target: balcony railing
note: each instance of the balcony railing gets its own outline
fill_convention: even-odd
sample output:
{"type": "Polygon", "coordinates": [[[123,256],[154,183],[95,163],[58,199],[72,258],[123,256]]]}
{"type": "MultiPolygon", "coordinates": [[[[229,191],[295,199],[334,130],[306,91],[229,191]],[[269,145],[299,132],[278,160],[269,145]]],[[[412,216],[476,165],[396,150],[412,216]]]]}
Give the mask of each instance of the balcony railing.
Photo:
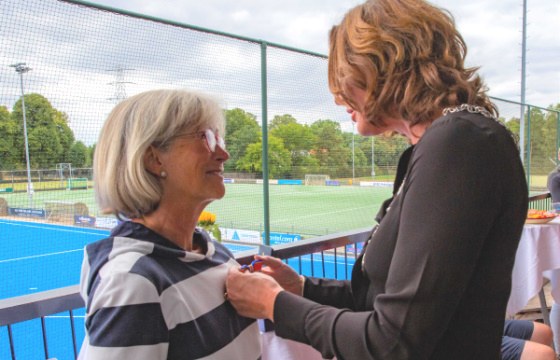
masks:
{"type": "Polygon", "coordinates": [[[533,209],[546,210],[551,210],[552,208],[552,203],[551,194],[548,192],[533,196],[529,198],[529,208],[533,209]]]}
{"type": "MultiPolygon", "coordinates": [[[[42,342],[44,359],[50,359],[49,342],[46,319],[55,314],[68,313],[73,355],[76,359],[81,340],[76,334],[75,311],[84,307],[84,303],[79,293],[78,285],[7,299],[0,301],[0,330],[7,329],[8,344],[0,344],[0,346],[8,346],[9,350],[4,350],[10,354],[12,359],[15,360],[18,352],[14,342],[13,327],[30,320],[40,320],[42,339],[37,339],[37,342],[42,342]]],[[[355,244],[364,242],[369,234],[370,228],[353,231],[339,233],[272,247],[261,246],[252,251],[236,252],[236,259],[242,264],[249,264],[256,253],[273,255],[287,261],[296,261],[291,265],[302,273],[301,260],[302,256],[309,256],[311,265],[311,275],[320,276],[326,276],[324,256],[328,255],[334,259],[334,278],[348,278],[349,260],[357,258],[357,247],[355,246],[349,251],[347,245],[355,244]],[[338,274],[336,264],[342,264],[345,270],[344,274],[338,274]],[[320,262],[322,271],[315,270],[317,262],[320,262]],[[298,270],[298,258],[300,266],[298,270]]]]}
{"type": "MultiPolygon", "coordinates": [[[[8,345],[0,344],[0,346],[9,346],[9,352],[12,359],[16,359],[17,350],[14,345],[13,326],[31,320],[39,320],[41,324],[42,339],[36,341],[42,341],[44,358],[49,359],[48,337],[45,319],[52,315],[67,312],[68,314],[73,354],[77,358],[78,347],[81,340],[76,337],[74,312],[84,307],[83,301],[78,291],[78,285],[67,287],[8,299],[0,300],[0,330],[7,328],[8,345]]],[[[347,270],[351,265],[348,260],[357,258],[357,246],[353,246],[352,250],[348,251],[348,245],[362,243],[366,240],[370,232],[369,228],[318,237],[293,243],[274,246],[261,246],[255,250],[236,253],[236,259],[242,264],[250,263],[257,252],[274,255],[288,262],[302,274],[301,258],[308,255],[311,265],[311,275],[322,277],[326,276],[324,256],[328,255],[334,259],[334,278],[348,278],[347,270]],[[345,274],[339,274],[337,270],[340,263],[345,270],[345,274]],[[320,263],[319,271],[315,270],[315,261],[320,263]],[[298,269],[298,259],[300,264],[298,269]]],[[[549,192],[529,198],[529,208],[550,209],[551,201],[549,192]]]]}

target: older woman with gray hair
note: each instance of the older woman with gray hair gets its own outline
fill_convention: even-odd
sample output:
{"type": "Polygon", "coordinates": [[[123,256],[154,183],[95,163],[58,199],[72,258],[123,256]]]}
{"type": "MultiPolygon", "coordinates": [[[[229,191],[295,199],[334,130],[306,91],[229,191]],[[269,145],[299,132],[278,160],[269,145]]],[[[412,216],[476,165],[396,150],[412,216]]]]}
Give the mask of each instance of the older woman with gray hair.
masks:
{"type": "Polygon", "coordinates": [[[94,157],[95,196],[102,212],[113,214],[122,221],[111,233],[109,237],[88,245],[85,250],[80,287],[86,306],[86,335],[80,354],[80,359],[259,359],[261,351],[258,327],[255,321],[238,315],[230,303],[224,300],[225,278],[229,268],[238,265],[230,251],[196,226],[200,214],[210,202],[224,197],[223,164],[229,157],[223,140],[224,128],[223,113],[216,101],[205,95],[181,90],[156,90],[142,93],[125,100],[114,108],[101,130],[94,157]]]}

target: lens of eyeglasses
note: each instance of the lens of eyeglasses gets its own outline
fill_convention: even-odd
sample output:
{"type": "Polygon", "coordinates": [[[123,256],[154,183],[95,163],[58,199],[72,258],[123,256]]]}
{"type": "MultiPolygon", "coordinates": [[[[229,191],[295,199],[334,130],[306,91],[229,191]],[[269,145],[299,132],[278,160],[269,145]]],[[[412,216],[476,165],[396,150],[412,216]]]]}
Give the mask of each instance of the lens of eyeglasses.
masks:
{"type": "Polygon", "coordinates": [[[214,153],[216,149],[216,145],[220,147],[223,150],[225,150],[225,143],[224,139],[220,136],[215,134],[211,129],[206,129],[205,132],[205,138],[207,142],[209,149],[214,153]]]}

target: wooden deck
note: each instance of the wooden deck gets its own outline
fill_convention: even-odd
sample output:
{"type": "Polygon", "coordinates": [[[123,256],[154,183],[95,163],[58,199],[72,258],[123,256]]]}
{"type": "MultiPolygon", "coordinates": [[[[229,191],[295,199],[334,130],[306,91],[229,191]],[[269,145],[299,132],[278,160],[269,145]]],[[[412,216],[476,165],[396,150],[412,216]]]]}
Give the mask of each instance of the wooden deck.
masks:
{"type": "MultiPolygon", "coordinates": [[[[513,317],[516,319],[522,319],[543,322],[543,317],[541,312],[539,299],[538,295],[529,301],[529,303],[518,313],[513,317]]],[[[550,310],[553,300],[550,293],[550,283],[547,283],[544,287],[545,296],[548,309],[550,310]]]]}

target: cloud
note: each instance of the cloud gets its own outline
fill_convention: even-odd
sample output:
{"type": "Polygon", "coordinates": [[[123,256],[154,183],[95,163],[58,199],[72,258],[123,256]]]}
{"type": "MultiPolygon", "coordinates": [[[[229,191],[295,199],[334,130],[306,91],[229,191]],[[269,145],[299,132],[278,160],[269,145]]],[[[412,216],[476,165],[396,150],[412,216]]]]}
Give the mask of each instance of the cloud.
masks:
{"type": "MultiPolygon", "coordinates": [[[[363,1],[353,0],[307,0],[263,1],[241,0],[236,1],[210,0],[195,3],[181,0],[161,0],[156,3],[150,0],[98,0],[97,2],[138,12],[208,28],[295,47],[323,54],[327,54],[327,34],[332,25],[338,22],[345,12],[363,1]]],[[[456,20],[459,29],[467,42],[469,49],[467,63],[473,66],[481,66],[483,75],[491,89],[491,94],[498,97],[513,96],[510,100],[518,100],[520,96],[522,20],[523,9],[521,0],[498,0],[491,3],[486,0],[434,0],[433,3],[450,11],[456,20]],[[506,88],[513,85],[519,90],[506,88]]],[[[560,63],[556,60],[560,53],[560,39],[556,24],[560,14],[560,2],[553,0],[532,0],[528,2],[527,23],[527,101],[543,106],[560,102],[560,63]]]]}
{"type": "MultiPolygon", "coordinates": [[[[228,108],[240,107],[260,117],[261,98],[260,44],[207,34],[83,7],[53,0],[1,0],[0,10],[2,25],[9,24],[10,31],[0,31],[0,42],[4,50],[0,53],[2,87],[0,95],[0,104],[10,107],[18,99],[19,87],[17,76],[8,64],[25,61],[35,70],[25,75],[26,89],[44,94],[58,109],[67,112],[78,138],[90,144],[112,106],[117,83],[130,95],[149,89],[165,87],[197,89],[220,94],[228,108]],[[115,71],[120,67],[126,69],[119,80],[115,71]]],[[[97,0],[98,3],[150,16],[325,54],[327,50],[328,32],[332,25],[338,22],[346,11],[362,1],[348,0],[286,0],[281,2],[240,0],[236,1],[208,0],[196,3],[182,0],[97,0]]],[[[437,0],[441,5],[451,10],[469,47],[467,62],[468,66],[480,66],[480,72],[490,88],[490,96],[519,101],[521,76],[521,8],[518,0],[499,0],[489,5],[485,0],[437,0]]],[[[269,118],[288,113],[305,123],[326,118],[349,123],[345,110],[334,106],[326,81],[326,63],[324,59],[267,47],[269,118]]],[[[551,6],[551,0],[532,0],[529,14],[526,101],[543,107],[560,102],[559,37],[555,22],[559,17],[560,5],[551,6]]]]}

